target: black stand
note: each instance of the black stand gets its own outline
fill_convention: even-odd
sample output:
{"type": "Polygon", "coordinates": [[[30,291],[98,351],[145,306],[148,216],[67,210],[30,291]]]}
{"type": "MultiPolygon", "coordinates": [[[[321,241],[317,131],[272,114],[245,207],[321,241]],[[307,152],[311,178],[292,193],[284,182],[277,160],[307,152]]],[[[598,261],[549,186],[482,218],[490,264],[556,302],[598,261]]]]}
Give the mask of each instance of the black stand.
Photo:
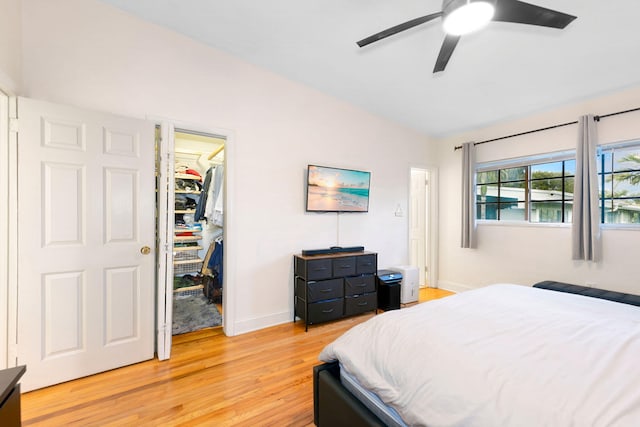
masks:
{"type": "Polygon", "coordinates": [[[385,311],[391,310],[400,309],[400,303],[401,285],[399,282],[393,283],[385,283],[379,280],[378,285],[378,308],[385,311]]]}

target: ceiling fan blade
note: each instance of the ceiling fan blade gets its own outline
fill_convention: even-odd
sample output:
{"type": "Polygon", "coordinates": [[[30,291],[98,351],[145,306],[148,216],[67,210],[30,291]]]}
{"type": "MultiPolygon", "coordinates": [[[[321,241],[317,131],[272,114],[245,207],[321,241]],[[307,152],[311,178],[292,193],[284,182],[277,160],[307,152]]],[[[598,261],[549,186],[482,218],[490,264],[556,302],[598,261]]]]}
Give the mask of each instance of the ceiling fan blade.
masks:
{"type": "Polygon", "coordinates": [[[444,70],[457,44],[460,39],[460,36],[446,35],[440,50],[433,72],[434,73],[440,72],[444,70]]]}
{"type": "Polygon", "coordinates": [[[527,3],[516,0],[498,0],[495,7],[495,13],[492,20],[496,21],[517,23],[534,25],[563,29],[577,17],[575,16],[527,3]]]}
{"type": "Polygon", "coordinates": [[[362,47],[390,36],[409,29],[439,17],[442,16],[442,12],[438,12],[432,14],[413,19],[404,23],[392,27],[368,37],[357,42],[358,46],[362,47]]]}

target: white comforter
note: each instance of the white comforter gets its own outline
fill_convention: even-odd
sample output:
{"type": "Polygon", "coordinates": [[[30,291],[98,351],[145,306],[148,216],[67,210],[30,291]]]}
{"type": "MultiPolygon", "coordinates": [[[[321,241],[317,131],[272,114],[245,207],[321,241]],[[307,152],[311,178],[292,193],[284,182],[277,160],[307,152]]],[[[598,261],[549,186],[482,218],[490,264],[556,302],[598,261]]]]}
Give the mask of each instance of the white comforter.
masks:
{"type": "Polygon", "coordinates": [[[514,285],[493,285],[404,309],[387,312],[353,328],[325,348],[320,355],[322,362],[336,360],[365,387],[373,391],[387,404],[395,409],[409,425],[444,426],[536,426],[590,426],[640,426],[640,308],[598,299],[514,285]]]}

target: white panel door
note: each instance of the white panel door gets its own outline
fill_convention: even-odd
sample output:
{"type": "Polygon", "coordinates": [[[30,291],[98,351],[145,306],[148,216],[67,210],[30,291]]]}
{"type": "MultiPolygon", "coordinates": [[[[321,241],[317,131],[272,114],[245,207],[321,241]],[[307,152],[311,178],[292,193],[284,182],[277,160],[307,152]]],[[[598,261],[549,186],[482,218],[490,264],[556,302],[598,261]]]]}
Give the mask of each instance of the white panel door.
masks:
{"type": "Polygon", "coordinates": [[[154,346],[154,256],[155,240],[154,125],[149,122],[99,113],[19,97],[18,102],[18,309],[17,347],[18,364],[27,364],[27,371],[22,380],[23,390],[27,391],[153,358],[154,346]]]}
{"type": "Polygon", "coordinates": [[[426,282],[427,263],[426,248],[427,244],[426,239],[426,194],[427,172],[422,169],[411,169],[410,209],[409,216],[410,229],[409,232],[409,240],[410,246],[409,250],[410,258],[410,265],[417,267],[419,271],[419,285],[424,286],[426,282]]]}

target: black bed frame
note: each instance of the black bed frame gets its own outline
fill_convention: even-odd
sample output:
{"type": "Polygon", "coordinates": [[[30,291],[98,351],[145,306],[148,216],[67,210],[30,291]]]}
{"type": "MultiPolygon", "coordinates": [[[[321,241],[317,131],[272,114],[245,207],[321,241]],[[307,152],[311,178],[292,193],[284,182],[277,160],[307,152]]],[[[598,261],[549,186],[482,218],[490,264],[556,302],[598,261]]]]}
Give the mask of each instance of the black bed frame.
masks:
{"type": "MultiPolygon", "coordinates": [[[[384,426],[385,424],[340,383],[340,370],[338,362],[331,362],[314,366],[313,371],[314,401],[314,423],[319,427],[339,427],[384,426]]],[[[640,296],[594,288],[553,281],[544,281],[535,284],[533,287],[561,292],[577,294],[633,305],[640,306],[640,296]]]]}

